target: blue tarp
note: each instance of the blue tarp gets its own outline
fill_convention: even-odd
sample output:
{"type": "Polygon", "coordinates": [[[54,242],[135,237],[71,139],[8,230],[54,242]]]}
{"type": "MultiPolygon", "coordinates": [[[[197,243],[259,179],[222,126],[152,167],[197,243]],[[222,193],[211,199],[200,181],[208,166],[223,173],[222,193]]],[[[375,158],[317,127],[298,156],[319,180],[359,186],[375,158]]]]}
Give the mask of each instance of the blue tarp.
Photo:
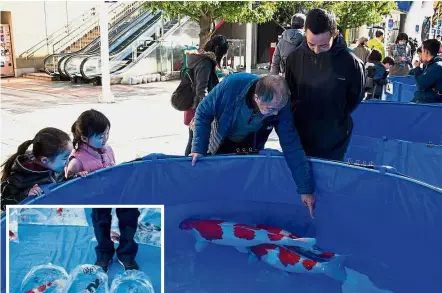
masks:
{"type": "MultiPolygon", "coordinates": [[[[25,293],[19,291],[22,282],[27,273],[35,266],[51,263],[55,265],[63,267],[69,273],[78,266],[84,264],[94,264],[96,260],[95,249],[97,242],[91,240],[95,237],[92,224],[91,216],[91,209],[86,209],[86,215],[89,226],[61,226],[26,224],[19,224],[18,229],[18,242],[10,242],[10,256],[9,275],[10,293],[25,293]]],[[[156,293],[161,293],[161,251],[159,247],[140,244],[136,259],[141,269],[150,279],[156,293]]],[[[109,289],[114,277],[123,272],[123,269],[115,260],[109,268],[109,289]]],[[[4,270],[5,254],[2,254],[2,271],[4,270]]],[[[5,285],[2,274],[2,293],[5,285]]],[[[2,233],[4,230],[4,220],[2,226],[2,233]]],[[[76,203],[81,204],[81,200],[76,203]]]]}
{"type": "Polygon", "coordinates": [[[361,292],[434,293],[442,291],[441,273],[442,248],[442,190],[386,172],[348,166],[344,164],[312,160],[318,200],[315,220],[310,219],[306,208],[302,205],[290,172],[282,155],[266,151],[262,156],[208,157],[191,166],[189,158],[152,155],[141,161],[124,164],[99,171],[85,178],[74,180],[54,190],[34,203],[41,204],[165,204],[165,292],[267,292],[301,292],[361,292]],[[187,217],[212,217],[249,224],[263,223],[283,228],[299,235],[316,237],[318,245],[327,250],[349,255],[346,262],[348,275],[358,279],[358,285],[340,282],[323,275],[291,274],[287,276],[263,263],[248,264],[246,255],[226,246],[209,245],[203,252],[195,253],[193,237],[178,228],[180,222],[187,217]]]}
{"type": "Polygon", "coordinates": [[[355,124],[353,134],[368,137],[393,139],[424,143],[442,144],[442,104],[420,104],[391,102],[367,101],[360,104],[352,115],[355,124]]]}
{"type": "Polygon", "coordinates": [[[442,145],[433,145],[396,140],[387,140],[353,135],[344,160],[354,163],[368,165],[371,163],[375,165],[387,165],[393,167],[398,172],[436,186],[442,187],[442,145]]]}
{"type": "Polygon", "coordinates": [[[390,76],[387,78],[388,84],[384,88],[386,96],[386,100],[396,102],[411,102],[414,97],[414,93],[416,90],[416,82],[414,76],[390,76]]]}

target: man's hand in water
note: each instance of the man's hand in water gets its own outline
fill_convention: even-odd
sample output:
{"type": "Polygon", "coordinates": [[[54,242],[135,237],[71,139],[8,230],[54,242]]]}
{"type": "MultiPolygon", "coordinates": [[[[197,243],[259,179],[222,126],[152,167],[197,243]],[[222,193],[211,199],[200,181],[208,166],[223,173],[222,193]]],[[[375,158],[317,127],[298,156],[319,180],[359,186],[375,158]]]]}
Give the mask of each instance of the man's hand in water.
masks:
{"type": "Polygon", "coordinates": [[[193,167],[196,163],[198,159],[198,158],[203,157],[203,155],[198,153],[192,153],[188,156],[191,156],[193,158],[192,161],[192,165],[193,167]]]}
{"type": "Polygon", "coordinates": [[[29,190],[28,195],[29,196],[39,196],[43,194],[43,190],[36,184],[29,190]]]}
{"type": "Polygon", "coordinates": [[[301,200],[303,204],[307,207],[308,207],[310,213],[311,219],[312,217],[314,220],[314,216],[315,202],[316,200],[314,195],[312,194],[304,194],[301,196],[301,200]]]}

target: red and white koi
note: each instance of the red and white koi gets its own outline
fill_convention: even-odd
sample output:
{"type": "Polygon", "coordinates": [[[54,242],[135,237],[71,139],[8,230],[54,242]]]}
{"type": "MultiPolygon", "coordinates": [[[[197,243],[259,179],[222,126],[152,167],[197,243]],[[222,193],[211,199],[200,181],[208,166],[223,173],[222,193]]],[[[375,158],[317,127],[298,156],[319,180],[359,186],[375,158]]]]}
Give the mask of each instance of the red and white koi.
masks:
{"type": "Polygon", "coordinates": [[[14,241],[18,240],[17,239],[17,236],[13,231],[9,230],[9,240],[14,241]]]}
{"type": "Polygon", "coordinates": [[[232,246],[242,252],[248,253],[247,247],[255,246],[260,244],[267,243],[282,245],[289,245],[307,248],[311,248],[317,241],[313,238],[298,238],[294,239],[281,234],[274,233],[264,229],[249,225],[229,222],[221,220],[213,220],[209,219],[203,220],[195,220],[189,219],[182,222],[181,221],[180,228],[192,232],[197,241],[195,245],[196,252],[202,251],[208,243],[212,243],[221,245],[232,246]]]}
{"type": "Polygon", "coordinates": [[[336,257],[331,261],[324,261],[322,262],[313,260],[306,257],[301,254],[294,249],[290,247],[279,246],[274,244],[262,244],[250,248],[250,255],[249,261],[253,262],[256,258],[278,269],[288,273],[306,273],[323,274],[342,281],[346,280],[345,270],[341,266],[345,257],[341,256],[336,257]]]}
{"type": "Polygon", "coordinates": [[[50,288],[57,286],[65,287],[65,281],[63,280],[54,280],[56,281],[49,282],[38,287],[27,291],[24,293],[39,293],[44,292],[50,288]]]}
{"type": "MultiPolygon", "coordinates": [[[[324,250],[316,246],[312,246],[311,248],[306,248],[302,250],[307,254],[311,253],[316,258],[318,258],[322,260],[331,260],[337,257],[341,256],[337,254],[332,252],[327,252],[324,250]]],[[[276,233],[277,234],[281,234],[293,239],[299,239],[300,237],[294,234],[279,228],[263,224],[257,224],[256,227],[264,229],[270,232],[276,233]]]]}

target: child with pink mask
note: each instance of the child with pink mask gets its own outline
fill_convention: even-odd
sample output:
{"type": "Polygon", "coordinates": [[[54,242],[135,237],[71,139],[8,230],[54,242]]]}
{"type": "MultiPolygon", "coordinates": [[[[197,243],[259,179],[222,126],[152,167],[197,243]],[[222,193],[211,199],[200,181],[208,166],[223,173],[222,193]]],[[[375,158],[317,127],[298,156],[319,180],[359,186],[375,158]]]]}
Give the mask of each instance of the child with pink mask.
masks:
{"type": "MultiPolygon", "coordinates": [[[[110,122],[106,116],[98,111],[92,109],[82,113],[72,127],[74,149],[71,155],[69,163],[66,169],[66,177],[70,178],[80,173],[83,176],[88,173],[115,165],[115,157],[112,149],[107,143],[110,127],[110,122]]],[[[138,264],[134,261],[137,253],[138,246],[134,239],[138,223],[138,218],[140,214],[139,210],[135,208],[117,208],[116,213],[119,221],[120,237],[119,245],[116,251],[118,262],[123,266],[125,270],[139,270],[138,264]]],[[[108,269],[108,266],[112,261],[115,252],[115,248],[110,236],[112,219],[111,212],[111,208],[92,208],[92,220],[95,234],[98,244],[95,249],[97,259],[95,265],[102,267],[106,273],[108,269]]]]}

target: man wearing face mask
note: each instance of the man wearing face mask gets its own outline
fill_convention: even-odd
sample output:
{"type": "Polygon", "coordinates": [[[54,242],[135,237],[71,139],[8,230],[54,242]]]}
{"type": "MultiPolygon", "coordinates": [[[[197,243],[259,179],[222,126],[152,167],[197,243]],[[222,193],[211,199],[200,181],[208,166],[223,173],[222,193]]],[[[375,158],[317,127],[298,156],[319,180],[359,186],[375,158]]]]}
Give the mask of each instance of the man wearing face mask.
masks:
{"type": "Polygon", "coordinates": [[[307,14],[305,27],[306,31],[306,37],[302,45],[292,52],[287,59],[286,79],[290,89],[295,124],[301,139],[306,155],[325,159],[342,161],[347,150],[353,127],[351,114],[363,99],[365,81],[363,64],[347,46],[342,36],[338,33],[336,20],[334,14],[322,9],[313,9],[307,14]]]}
{"type": "Polygon", "coordinates": [[[314,188],[310,166],[303,149],[298,135],[294,126],[289,99],[290,93],[284,78],[278,75],[272,75],[261,77],[247,73],[237,73],[226,78],[211,91],[202,101],[197,108],[194,125],[194,136],[192,144],[192,164],[194,165],[199,157],[209,154],[213,155],[234,153],[239,149],[243,149],[257,151],[263,149],[269,135],[274,127],[279,137],[280,142],[287,164],[291,171],[302,201],[308,207],[312,218],[315,203],[314,188]]]}

